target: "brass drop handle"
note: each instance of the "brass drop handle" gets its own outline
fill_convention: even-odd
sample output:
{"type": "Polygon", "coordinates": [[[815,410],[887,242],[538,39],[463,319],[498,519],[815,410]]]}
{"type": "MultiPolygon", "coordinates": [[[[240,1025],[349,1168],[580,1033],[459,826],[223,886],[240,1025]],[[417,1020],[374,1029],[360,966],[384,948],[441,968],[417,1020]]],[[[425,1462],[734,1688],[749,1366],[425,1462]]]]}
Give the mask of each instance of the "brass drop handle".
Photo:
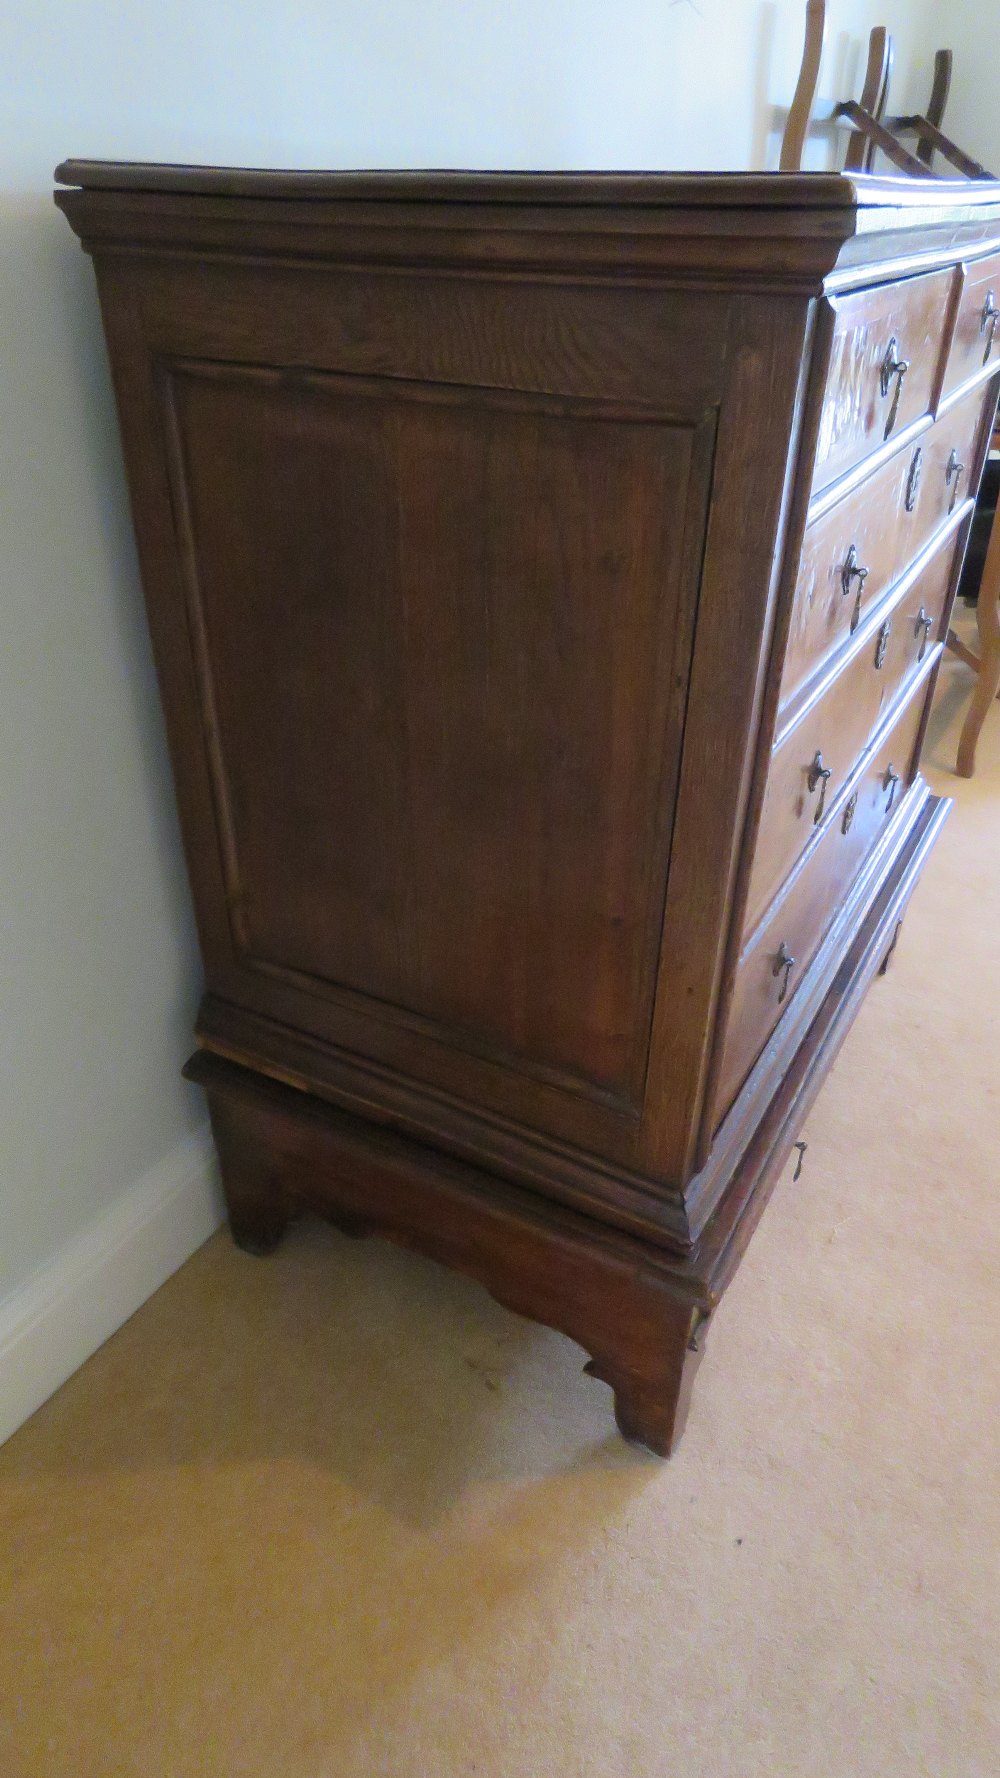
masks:
{"type": "Polygon", "coordinates": [[[880,386],[883,397],[887,396],[893,380],[898,379],[897,387],[901,383],[910,366],[909,360],[897,356],[899,347],[896,336],[891,336],[880,370],[880,386]]]}
{"type": "Polygon", "coordinates": [[[771,972],[774,978],[783,977],[781,989],[778,999],[779,1005],[785,1000],[788,989],[790,973],[795,964],[796,959],[788,950],[782,940],[771,972]]]}
{"type": "Polygon", "coordinates": [[[913,453],[907,476],[904,493],[904,510],[909,514],[914,511],[917,501],[921,482],[923,461],[923,452],[922,447],[918,446],[913,453]]]}
{"type": "Polygon", "coordinates": [[[874,666],[876,671],[880,671],[884,665],[892,626],[892,619],[887,617],[880,629],[875,653],[874,666]]]}
{"type": "Polygon", "coordinates": [[[953,448],[950,453],[946,467],[945,474],[946,486],[950,487],[954,480],[955,485],[952,494],[949,510],[953,510],[958,496],[959,485],[966,466],[959,458],[957,450],[953,448]]]}
{"type": "Polygon", "coordinates": [[[889,791],[889,797],[886,806],[887,814],[892,808],[897,787],[900,782],[900,777],[891,764],[886,769],[883,778],[883,788],[889,791]]]}
{"type": "Polygon", "coordinates": [[[897,338],[893,336],[890,340],[880,368],[880,387],[883,398],[888,397],[891,388],[895,385],[891,407],[886,423],[884,437],[888,437],[895,423],[904,378],[910,367],[910,360],[898,356],[899,347],[897,338]]]}
{"type": "Polygon", "coordinates": [[[922,605],[916,619],[914,633],[916,637],[920,637],[920,646],[917,657],[918,661],[923,660],[933,623],[933,619],[922,605]]]}
{"type": "Polygon", "coordinates": [[[862,599],[866,580],[870,571],[868,567],[860,565],[856,546],[852,543],[840,572],[842,592],[845,597],[850,595],[855,581],[858,582],[854,608],[852,614],[850,627],[852,632],[856,629],[860,620],[862,599]]]}
{"type": "Polygon", "coordinates": [[[986,297],[980,317],[980,336],[986,336],[986,345],[983,360],[984,365],[988,362],[993,348],[998,322],[1000,318],[1000,309],[997,305],[993,291],[989,291],[986,297]]]}
{"type": "Polygon", "coordinates": [[[822,786],[819,800],[814,817],[814,823],[818,824],[822,818],[824,809],[827,786],[832,775],[832,769],[824,765],[822,753],[818,750],[809,769],[807,782],[810,793],[814,793],[818,785],[822,786]]]}

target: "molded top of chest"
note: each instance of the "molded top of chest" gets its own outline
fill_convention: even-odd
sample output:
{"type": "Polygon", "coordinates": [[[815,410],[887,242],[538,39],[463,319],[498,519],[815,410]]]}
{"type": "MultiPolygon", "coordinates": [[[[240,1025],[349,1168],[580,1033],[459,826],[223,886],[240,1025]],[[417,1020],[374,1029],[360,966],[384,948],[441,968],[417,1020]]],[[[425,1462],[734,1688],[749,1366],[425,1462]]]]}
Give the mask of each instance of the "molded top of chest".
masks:
{"type": "Polygon", "coordinates": [[[415,171],[330,172],[239,169],[69,160],[58,166],[56,199],[87,246],[143,244],[265,254],[291,252],[333,260],[359,250],[399,262],[505,264],[542,269],[565,266],[625,276],[666,274],[677,281],[732,280],[755,288],[817,289],[832,275],[849,283],[863,281],[866,266],[929,251],[940,238],[942,259],[1000,240],[1000,183],[909,179],[840,174],[415,171]]]}

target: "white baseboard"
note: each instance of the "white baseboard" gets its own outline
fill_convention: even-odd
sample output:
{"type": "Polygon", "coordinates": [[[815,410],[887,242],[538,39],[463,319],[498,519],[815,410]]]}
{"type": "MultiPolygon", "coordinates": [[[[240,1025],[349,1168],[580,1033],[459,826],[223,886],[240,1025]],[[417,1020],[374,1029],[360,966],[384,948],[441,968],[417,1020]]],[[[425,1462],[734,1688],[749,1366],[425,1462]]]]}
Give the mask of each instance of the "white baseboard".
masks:
{"type": "Polygon", "coordinates": [[[208,1125],[182,1140],[164,1159],[135,1182],[99,1220],[72,1241],[0,1304],[0,1444],[11,1435],[105,1340],[111,1336],[214,1231],[224,1219],[224,1207],[208,1125]]]}

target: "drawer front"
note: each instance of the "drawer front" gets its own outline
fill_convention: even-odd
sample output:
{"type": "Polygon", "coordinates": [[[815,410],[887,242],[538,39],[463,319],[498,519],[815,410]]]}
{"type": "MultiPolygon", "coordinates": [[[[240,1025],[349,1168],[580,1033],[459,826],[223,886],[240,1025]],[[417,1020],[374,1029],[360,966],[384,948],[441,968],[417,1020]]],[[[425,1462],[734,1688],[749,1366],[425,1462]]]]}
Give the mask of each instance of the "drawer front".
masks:
{"type": "Polygon", "coordinates": [[[921,573],[886,608],[880,623],[876,617],[858,634],[858,644],[837,677],[816,696],[777,741],[768,776],[747,903],[746,933],[753,929],[841,791],[877,727],[916,673],[939,634],[955,555],[953,536],[921,573]]]}
{"type": "Polygon", "coordinates": [[[814,491],[825,487],[932,408],[956,272],[953,267],[938,272],[863,291],[834,301],[835,317],[830,369],[820,426],[814,476],[814,491]]]}
{"type": "Polygon", "coordinates": [[[908,456],[909,462],[908,479],[913,494],[908,505],[905,497],[895,517],[896,574],[902,574],[938,528],[968,495],[972,486],[986,392],[980,388],[945,413],[908,456]]]}
{"type": "Polygon", "coordinates": [[[806,682],[839,649],[849,645],[851,637],[969,492],[986,392],[979,388],[942,417],[919,442],[888,462],[867,483],[814,519],[805,532],[782,677],[781,706],[785,709],[806,682]]]}
{"type": "Polygon", "coordinates": [[[926,695],[927,678],[923,675],[893,726],[872,749],[856,779],[851,795],[832,811],[815,846],[766,921],[757,930],[738,965],[720,1074],[718,1105],[720,1114],[727,1110],[756,1059],[792,1001],[798,985],[869,853],[900,805],[903,788],[912,778],[913,757],[926,695]]]}
{"type": "Polygon", "coordinates": [[[1000,325],[1000,253],[967,266],[959,303],[956,325],[944,381],[944,393],[949,393],[988,367],[1000,363],[1000,340],[997,336],[1000,325]]]}
{"type": "Polygon", "coordinates": [[[897,555],[897,525],[904,506],[913,453],[908,450],[888,463],[857,491],[837,504],[808,526],[805,532],[782,677],[781,704],[786,707],[800,687],[839,649],[848,645],[852,634],[887,592],[894,578],[897,555]]]}

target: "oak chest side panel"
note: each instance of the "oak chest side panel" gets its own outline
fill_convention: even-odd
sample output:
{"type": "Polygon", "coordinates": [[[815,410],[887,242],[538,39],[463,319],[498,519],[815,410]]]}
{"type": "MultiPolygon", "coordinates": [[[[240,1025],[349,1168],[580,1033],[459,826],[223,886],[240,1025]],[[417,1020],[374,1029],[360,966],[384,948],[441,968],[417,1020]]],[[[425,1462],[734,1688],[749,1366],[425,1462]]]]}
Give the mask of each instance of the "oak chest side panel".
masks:
{"type": "MultiPolygon", "coordinates": [[[[411,1092],[425,1083],[432,1134],[448,1143],[452,1103],[639,1173],[665,1194],[694,1117],[699,1063],[665,1101],[660,1083],[711,1018],[749,723],[754,721],[809,307],[803,300],[533,285],[398,277],[378,283],[380,314],[400,305],[374,370],[372,334],[357,323],[374,286],[337,270],[325,292],[315,267],[301,281],[263,269],[128,262],[111,254],[98,265],[210,994],[330,1047],[330,1095],[340,1097],[352,1054],[368,1059],[411,1092]],[[766,403],[775,414],[751,489],[740,462],[748,418],[766,403]],[[702,924],[705,944],[676,943],[677,920],[702,924]],[[719,703],[725,704],[731,767],[720,758],[719,703]],[[678,847],[687,862],[669,891],[678,847]],[[737,557],[744,593],[732,598],[737,557]]],[[[364,1074],[351,1108],[370,1109],[372,1078],[364,1074]]],[[[400,1116],[390,1089],[381,1114],[400,1116]]]]}

